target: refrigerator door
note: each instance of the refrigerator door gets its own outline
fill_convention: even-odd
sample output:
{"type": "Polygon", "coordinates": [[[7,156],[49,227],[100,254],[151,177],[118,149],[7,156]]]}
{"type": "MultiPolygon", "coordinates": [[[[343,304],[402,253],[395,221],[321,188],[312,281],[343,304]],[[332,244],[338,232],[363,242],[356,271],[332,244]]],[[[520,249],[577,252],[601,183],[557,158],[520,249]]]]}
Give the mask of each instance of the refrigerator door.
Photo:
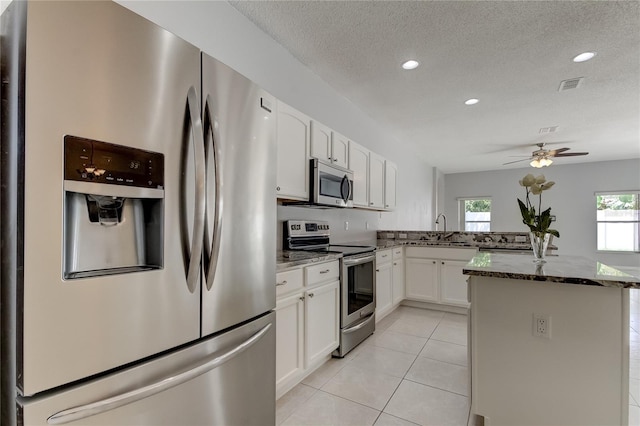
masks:
{"type": "Polygon", "coordinates": [[[26,425],[49,425],[53,424],[118,426],[139,425],[169,426],[182,425],[274,425],[275,418],[275,313],[270,314],[211,339],[116,374],[87,383],[48,397],[23,398],[18,408],[26,425]]]}
{"type": "MultiPolygon", "coordinates": [[[[29,2],[27,6],[25,112],[24,263],[24,277],[17,289],[24,302],[18,321],[18,385],[23,395],[30,395],[114,368],[197,339],[200,334],[200,263],[202,238],[197,226],[204,226],[204,165],[195,167],[204,150],[201,130],[200,91],[200,53],[198,49],[114,2],[48,2],[29,2]],[[163,267],[157,270],[68,280],[62,278],[64,206],[63,169],[63,139],[66,134],[163,153],[165,179],[162,235],[163,245],[163,267]],[[201,191],[202,203],[196,203],[201,191]]],[[[93,246],[96,251],[105,249],[98,240],[93,246]]]]}
{"type": "Polygon", "coordinates": [[[202,53],[202,87],[205,143],[207,154],[207,223],[204,264],[206,285],[202,285],[202,335],[205,336],[259,315],[275,307],[276,199],[274,170],[276,160],[274,98],[249,80],[220,62],[202,53]]]}

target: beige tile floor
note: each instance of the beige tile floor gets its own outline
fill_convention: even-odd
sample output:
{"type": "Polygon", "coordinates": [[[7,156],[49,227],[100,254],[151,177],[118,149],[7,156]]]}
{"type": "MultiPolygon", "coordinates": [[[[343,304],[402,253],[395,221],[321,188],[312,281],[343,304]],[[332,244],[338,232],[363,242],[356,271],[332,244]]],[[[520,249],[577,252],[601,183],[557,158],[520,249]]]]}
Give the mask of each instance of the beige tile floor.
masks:
{"type": "MultiPolygon", "coordinates": [[[[467,316],[407,307],[399,307],[376,325],[376,333],[356,348],[343,359],[332,359],[277,401],[276,425],[466,425],[469,417],[467,350],[467,316]]],[[[640,375],[638,385],[640,399],[640,375]]]]}
{"type": "MultiPolygon", "coordinates": [[[[342,359],[332,359],[277,401],[276,425],[282,425],[456,425],[467,425],[469,417],[466,316],[407,307],[399,307],[376,325],[376,333],[342,359]]],[[[631,290],[630,345],[630,370],[629,425],[640,426],[640,290],[631,290]]]]}

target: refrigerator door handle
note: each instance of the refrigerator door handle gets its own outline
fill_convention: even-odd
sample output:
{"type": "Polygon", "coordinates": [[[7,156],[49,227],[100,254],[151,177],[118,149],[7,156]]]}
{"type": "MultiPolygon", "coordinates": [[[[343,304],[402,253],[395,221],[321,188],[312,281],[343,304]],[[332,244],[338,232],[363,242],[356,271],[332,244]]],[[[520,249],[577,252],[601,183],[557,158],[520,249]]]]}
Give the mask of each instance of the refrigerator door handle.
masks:
{"type": "Polygon", "coordinates": [[[206,208],[205,201],[205,188],[206,178],[203,127],[198,105],[198,99],[195,88],[191,86],[187,96],[189,117],[192,129],[194,148],[195,172],[195,200],[193,233],[189,258],[187,277],[187,286],[190,292],[195,292],[199,278],[200,270],[200,263],[202,250],[206,208]]]}
{"type": "MultiPolygon", "coordinates": [[[[211,290],[217,265],[221,239],[220,237],[222,222],[222,209],[223,207],[221,185],[221,160],[220,143],[216,139],[214,132],[214,128],[217,124],[213,120],[210,108],[213,104],[211,96],[207,95],[204,109],[205,113],[205,134],[209,135],[211,140],[213,159],[215,189],[213,231],[212,241],[210,247],[207,240],[205,249],[208,251],[208,264],[206,267],[206,279],[205,279],[207,290],[211,290]]],[[[205,231],[205,236],[208,237],[208,225],[205,231]]]]}
{"type": "Polygon", "coordinates": [[[205,360],[203,363],[191,369],[173,376],[168,377],[159,381],[135,390],[131,391],[95,402],[64,410],[54,414],[47,419],[47,423],[52,425],[63,424],[95,415],[144,399],[189,381],[220,366],[248,349],[260,340],[273,327],[271,322],[264,327],[238,346],[212,359],[205,360]]]}

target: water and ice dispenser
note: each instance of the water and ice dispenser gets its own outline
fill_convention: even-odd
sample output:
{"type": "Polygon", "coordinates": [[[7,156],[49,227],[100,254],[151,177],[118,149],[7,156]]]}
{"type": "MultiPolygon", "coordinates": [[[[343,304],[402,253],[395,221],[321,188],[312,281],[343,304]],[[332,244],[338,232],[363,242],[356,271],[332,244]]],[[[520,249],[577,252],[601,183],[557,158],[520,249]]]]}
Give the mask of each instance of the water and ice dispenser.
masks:
{"type": "Polygon", "coordinates": [[[64,203],[64,246],[63,275],[65,279],[70,279],[123,273],[163,268],[164,176],[164,156],[159,153],[72,136],[65,136],[64,203]]]}

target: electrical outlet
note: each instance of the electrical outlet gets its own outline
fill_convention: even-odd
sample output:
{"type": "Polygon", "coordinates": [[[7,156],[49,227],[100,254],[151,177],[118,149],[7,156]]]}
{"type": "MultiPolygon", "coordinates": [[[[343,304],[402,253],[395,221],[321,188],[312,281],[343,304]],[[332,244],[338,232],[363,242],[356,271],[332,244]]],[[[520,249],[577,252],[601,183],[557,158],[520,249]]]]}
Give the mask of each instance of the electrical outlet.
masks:
{"type": "Polygon", "coordinates": [[[369,230],[369,223],[367,220],[365,223],[365,229],[368,230],[369,230]]]}
{"type": "Polygon", "coordinates": [[[350,222],[346,221],[344,223],[344,229],[347,230],[349,229],[349,223],[350,222]]]}
{"type": "Polygon", "coordinates": [[[551,337],[551,315],[537,314],[533,313],[533,335],[536,337],[540,337],[548,339],[552,338],[551,337]]]}

